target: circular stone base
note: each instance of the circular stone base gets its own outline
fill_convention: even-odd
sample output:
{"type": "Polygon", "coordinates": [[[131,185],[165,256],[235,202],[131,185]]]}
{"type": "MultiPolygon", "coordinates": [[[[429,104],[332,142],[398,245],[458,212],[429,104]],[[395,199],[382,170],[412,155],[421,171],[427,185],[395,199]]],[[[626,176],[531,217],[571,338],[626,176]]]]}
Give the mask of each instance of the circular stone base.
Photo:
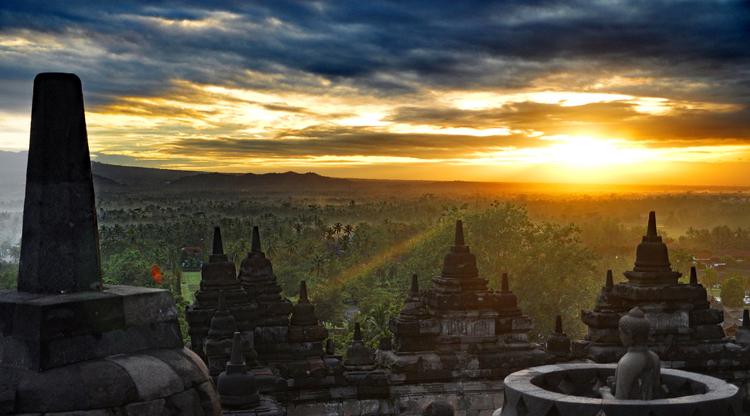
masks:
{"type": "Polygon", "coordinates": [[[552,365],[529,368],[512,374],[505,378],[505,399],[500,415],[505,416],[551,415],[560,416],[595,416],[599,415],[614,416],[651,416],[688,415],[735,416],[741,414],[741,402],[738,387],[717,378],[679,370],[661,369],[662,381],[670,390],[675,397],[648,401],[605,399],[595,397],[593,386],[606,384],[607,377],[613,376],[617,364],[601,364],[577,363],[552,365]]]}
{"type": "Polygon", "coordinates": [[[220,403],[203,362],[190,350],[185,348],[152,350],[131,354],[112,355],[103,359],[86,361],[41,372],[0,367],[0,385],[15,386],[14,399],[10,401],[0,401],[0,414],[47,414],[61,412],[85,416],[119,415],[130,416],[172,415],[205,416],[221,414],[220,403]]]}

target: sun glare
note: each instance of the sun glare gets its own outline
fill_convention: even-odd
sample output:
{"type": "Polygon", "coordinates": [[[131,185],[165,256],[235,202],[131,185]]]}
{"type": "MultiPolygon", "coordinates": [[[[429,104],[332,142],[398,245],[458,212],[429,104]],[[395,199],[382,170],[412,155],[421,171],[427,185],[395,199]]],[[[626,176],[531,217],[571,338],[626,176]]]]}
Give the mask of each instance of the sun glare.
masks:
{"type": "Polygon", "coordinates": [[[505,148],[490,154],[480,155],[475,159],[481,163],[488,163],[493,162],[497,165],[519,164],[532,165],[551,165],[559,167],[580,169],[601,168],[609,166],[635,164],[641,163],[657,157],[656,152],[641,145],[622,139],[604,138],[585,136],[553,135],[538,138],[544,143],[540,146],[513,148],[505,148]]]}
{"type": "Polygon", "coordinates": [[[544,163],[551,163],[576,167],[595,167],[639,163],[643,162],[652,157],[648,149],[628,142],[621,139],[610,139],[582,136],[555,136],[543,138],[552,142],[549,146],[542,150],[544,163]]]}

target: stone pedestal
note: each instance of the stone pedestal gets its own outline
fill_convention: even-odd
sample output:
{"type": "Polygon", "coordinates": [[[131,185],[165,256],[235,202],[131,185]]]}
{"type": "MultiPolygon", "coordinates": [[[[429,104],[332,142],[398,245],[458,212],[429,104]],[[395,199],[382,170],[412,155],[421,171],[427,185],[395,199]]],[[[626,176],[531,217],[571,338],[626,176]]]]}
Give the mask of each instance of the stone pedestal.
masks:
{"type": "Polygon", "coordinates": [[[34,294],[12,291],[0,291],[0,327],[2,331],[0,338],[0,361],[3,366],[36,371],[43,371],[87,360],[103,358],[111,355],[163,348],[182,348],[182,341],[177,320],[177,311],[171,295],[166,290],[126,286],[107,286],[104,290],[95,292],[80,292],[62,295],[34,294]]]}

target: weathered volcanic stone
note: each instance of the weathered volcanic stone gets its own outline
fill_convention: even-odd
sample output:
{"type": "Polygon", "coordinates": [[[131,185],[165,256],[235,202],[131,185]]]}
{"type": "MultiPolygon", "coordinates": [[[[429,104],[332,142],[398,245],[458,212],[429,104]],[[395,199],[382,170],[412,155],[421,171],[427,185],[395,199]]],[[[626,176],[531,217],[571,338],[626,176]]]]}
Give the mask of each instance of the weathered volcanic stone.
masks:
{"type": "Polygon", "coordinates": [[[657,233],[655,214],[650,212],[647,231],[637,249],[634,269],[624,273],[628,281],[613,285],[610,272],[592,311],[582,311],[582,320],[589,328],[587,337],[589,357],[600,362],[615,362],[624,351],[618,332],[618,320],[631,309],[637,306],[643,310],[652,327],[649,345],[665,361],[683,361],[687,357],[704,356],[707,360],[716,351],[738,349],[731,346],[725,338],[721,325],[723,314],[719,311],[710,309],[706,291],[697,281],[695,271],[691,271],[690,284],[683,284],[676,281],[680,274],[671,270],[667,248],[657,233]]]}
{"type": "Polygon", "coordinates": [[[373,357],[374,351],[365,345],[363,341],[360,324],[357,322],[355,325],[353,338],[350,346],[347,351],[344,366],[348,369],[372,369],[376,365],[373,357]]]}
{"type": "Polygon", "coordinates": [[[389,322],[389,328],[395,337],[395,348],[400,351],[424,351],[433,349],[435,340],[435,335],[423,334],[420,330],[420,320],[429,319],[429,315],[422,299],[419,287],[418,277],[415,273],[412,277],[411,284],[404,306],[400,312],[399,316],[389,322]]]}
{"type": "Polygon", "coordinates": [[[637,307],[643,311],[652,328],[648,343],[649,348],[658,354],[665,366],[687,370],[720,377],[738,385],[746,384],[749,377],[746,370],[750,364],[750,356],[743,332],[739,330],[738,343],[726,337],[722,328],[723,312],[710,308],[705,288],[697,282],[697,273],[693,269],[688,284],[678,283],[679,273],[672,270],[669,261],[667,248],[657,233],[655,213],[650,212],[646,234],[637,249],[634,270],[623,273],[629,281],[613,284],[610,273],[592,310],[582,311],[581,319],[589,327],[585,341],[576,342],[577,355],[585,356],[597,362],[617,362],[625,350],[621,342],[618,330],[618,320],[632,308],[637,307]]]}
{"type": "Polygon", "coordinates": [[[285,414],[285,410],[272,399],[260,395],[255,376],[248,370],[242,357],[242,340],[240,332],[236,332],[233,336],[230,361],[226,363],[226,369],[217,377],[217,388],[220,395],[223,407],[228,410],[223,414],[244,415],[250,415],[281,416],[285,414]]]}
{"type": "Polygon", "coordinates": [[[293,308],[291,302],[281,295],[281,289],[274,274],[272,264],[262,251],[259,229],[253,226],[251,250],[241,264],[238,278],[247,293],[249,301],[258,305],[256,324],[254,332],[254,346],[262,362],[270,362],[283,361],[290,359],[288,350],[287,335],[290,316],[293,308]]]}
{"type": "Polygon", "coordinates": [[[0,414],[93,415],[219,415],[218,400],[205,368],[194,354],[183,349],[176,307],[170,293],[164,290],[125,286],[101,286],[98,245],[93,189],[83,113],[80,79],[71,74],[40,74],[35,81],[32,127],[23,236],[21,244],[22,261],[17,290],[0,291],[0,414]]]}
{"type": "Polygon", "coordinates": [[[37,293],[61,293],[100,289],[102,284],[100,268],[97,221],[94,203],[94,193],[85,122],[81,81],[75,74],[43,73],[35,77],[33,95],[31,133],[27,171],[25,204],[18,284],[18,291],[37,293]]]}
{"type": "Polygon", "coordinates": [[[281,289],[273,272],[272,262],[262,253],[259,227],[253,226],[251,250],[241,264],[238,278],[246,291],[251,302],[257,304],[259,308],[258,315],[258,326],[287,326],[292,307],[291,301],[281,296],[281,289]]]}
{"type": "Polygon", "coordinates": [[[412,286],[400,315],[390,322],[390,328],[394,335],[393,350],[378,350],[377,359],[379,364],[391,370],[392,380],[397,383],[421,383],[435,381],[490,378],[498,378],[518,369],[546,362],[550,358],[538,345],[530,343],[527,335],[533,326],[531,320],[518,308],[516,296],[510,291],[507,274],[503,274],[502,291],[494,292],[487,288],[487,280],[479,276],[475,257],[466,245],[462,221],[457,221],[454,244],[445,257],[441,275],[434,278],[430,289],[420,292],[416,276],[412,276],[412,286]]]}
{"type": "Polygon", "coordinates": [[[238,332],[234,332],[232,340],[230,361],[226,363],[226,369],[220,373],[217,379],[217,385],[219,394],[221,398],[223,407],[231,409],[246,409],[251,408],[259,404],[259,394],[253,374],[248,372],[242,354],[241,346],[242,342],[241,334],[238,332]]]}
{"type": "Polygon", "coordinates": [[[298,303],[294,306],[290,321],[288,333],[288,339],[290,343],[305,344],[311,344],[305,349],[309,350],[308,354],[319,357],[324,354],[323,341],[328,337],[328,331],[320,323],[315,312],[315,308],[308,298],[306,282],[301,280],[300,285],[300,293],[298,303]]]}
{"type": "MultiPolygon", "coordinates": [[[[203,350],[203,354],[208,364],[209,372],[212,377],[217,377],[225,368],[230,357],[234,335],[238,330],[236,321],[230,310],[226,308],[223,291],[219,295],[219,304],[210,322],[210,328],[204,341],[203,350]]],[[[241,350],[243,354],[243,362],[248,362],[252,365],[257,364],[257,354],[253,348],[251,340],[243,336],[240,337],[241,343],[241,350]]]]}
{"type": "MultiPolygon", "coordinates": [[[[225,305],[231,313],[236,322],[237,328],[248,339],[253,336],[257,312],[257,305],[250,299],[237,278],[235,266],[224,253],[220,227],[215,227],[213,239],[213,250],[208,262],[202,265],[200,288],[195,294],[195,302],[186,308],[186,319],[188,323],[192,349],[206,361],[207,357],[203,354],[204,343],[209,330],[210,322],[216,311],[220,292],[223,294],[225,305]]],[[[251,361],[251,357],[246,357],[246,360],[251,361]]]]}
{"type": "Polygon", "coordinates": [[[557,315],[555,325],[555,332],[547,339],[546,348],[547,352],[559,358],[564,359],[568,357],[571,353],[571,339],[563,332],[562,319],[561,315],[557,315]]]}
{"type": "Polygon", "coordinates": [[[10,291],[0,291],[0,326],[4,334],[0,337],[0,365],[35,370],[44,370],[110,355],[157,348],[181,348],[182,344],[175,305],[169,293],[164,290],[123,286],[109,286],[100,292],[82,292],[63,295],[41,295],[10,291]]]}

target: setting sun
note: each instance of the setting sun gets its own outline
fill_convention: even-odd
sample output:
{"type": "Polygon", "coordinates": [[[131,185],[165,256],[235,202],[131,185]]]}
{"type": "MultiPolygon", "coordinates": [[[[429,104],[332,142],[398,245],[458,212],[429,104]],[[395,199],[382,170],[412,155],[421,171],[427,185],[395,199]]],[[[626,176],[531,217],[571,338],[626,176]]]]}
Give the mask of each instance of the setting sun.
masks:
{"type": "Polygon", "coordinates": [[[653,158],[653,152],[642,146],[619,139],[598,138],[585,136],[555,136],[544,138],[552,143],[541,151],[548,158],[544,162],[576,167],[603,167],[616,165],[642,163],[653,158]]]}

